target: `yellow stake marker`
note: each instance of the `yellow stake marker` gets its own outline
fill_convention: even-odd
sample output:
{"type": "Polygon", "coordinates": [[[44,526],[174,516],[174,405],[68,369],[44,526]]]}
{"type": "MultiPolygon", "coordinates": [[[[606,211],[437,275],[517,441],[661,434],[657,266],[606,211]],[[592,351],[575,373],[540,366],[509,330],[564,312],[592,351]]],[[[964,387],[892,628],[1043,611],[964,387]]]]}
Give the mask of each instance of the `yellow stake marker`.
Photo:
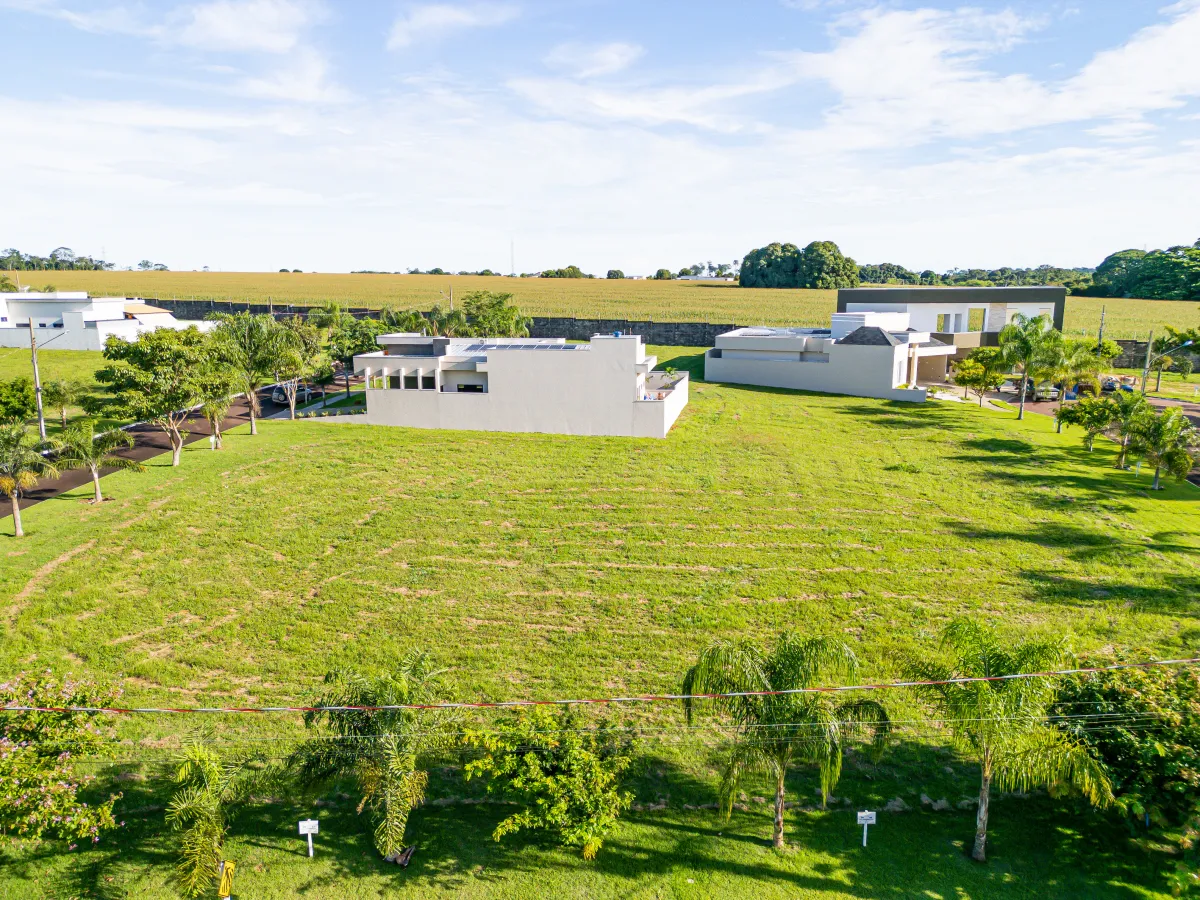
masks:
{"type": "Polygon", "coordinates": [[[220,882],[218,890],[218,897],[222,900],[228,900],[233,891],[233,879],[235,867],[235,863],[231,861],[222,861],[220,865],[220,882]]]}

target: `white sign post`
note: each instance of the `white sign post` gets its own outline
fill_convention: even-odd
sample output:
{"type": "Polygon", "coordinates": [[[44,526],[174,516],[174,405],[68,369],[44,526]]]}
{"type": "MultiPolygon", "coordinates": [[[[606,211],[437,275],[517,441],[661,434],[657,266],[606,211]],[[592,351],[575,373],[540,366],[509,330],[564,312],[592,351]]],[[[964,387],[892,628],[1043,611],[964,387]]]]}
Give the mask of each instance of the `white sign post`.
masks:
{"type": "Polygon", "coordinates": [[[876,824],[876,813],[873,811],[859,811],[857,814],[857,823],[863,825],[863,847],[867,847],[868,826],[876,824]]]}
{"type": "Polygon", "coordinates": [[[307,835],[308,847],[308,857],[313,858],[313,846],[312,835],[319,832],[319,824],[318,820],[310,819],[299,821],[299,834],[303,835],[307,835]]]}

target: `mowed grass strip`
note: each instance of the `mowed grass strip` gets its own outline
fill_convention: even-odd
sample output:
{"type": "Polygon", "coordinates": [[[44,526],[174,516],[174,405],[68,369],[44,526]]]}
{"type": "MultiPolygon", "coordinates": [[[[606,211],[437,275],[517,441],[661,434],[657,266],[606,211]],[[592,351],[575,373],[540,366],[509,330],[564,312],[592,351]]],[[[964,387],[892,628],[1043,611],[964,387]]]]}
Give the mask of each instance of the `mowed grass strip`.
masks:
{"type": "MultiPolygon", "coordinates": [[[[863,658],[863,681],[895,677],[899,654],[930,646],[949,617],[971,612],[1012,634],[1067,633],[1078,650],[1108,647],[1175,656],[1196,649],[1200,492],[1186,484],[1150,495],[1149,476],[1115,472],[1109,444],[1088,455],[1075,434],[1054,435],[1051,419],[1030,414],[1026,421],[957,402],[914,405],[694,382],[689,406],[666,441],[373,428],[339,421],[264,422],[256,439],[237,429],[219,454],[193,445],[177,470],[161,459],[146,474],[109,476],[104,505],[91,506],[82,491],[29,509],[26,539],[0,538],[0,673],[44,666],[123,682],[130,704],[284,704],[304,701],[330,667],[384,668],[407,648],[428,647],[447,668],[448,692],[459,699],[584,697],[673,691],[700,648],[715,637],[767,640],[782,628],[841,635],[863,658]]],[[[387,896],[653,895],[846,897],[883,895],[1123,897],[1165,896],[1164,861],[1126,850],[1120,827],[1047,800],[997,802],[992,868],[971,867],[961,849],[973,826],[969,808],[884,817],[865,856],[851,812],[900,798],[920,809],[920,793],[958,803],[976,789],[977,769],[948,752],[938,728],[907,725],[881,766],[852,757],[833,812],[791,812],[789,836],[805,849],[780,855],[767,850],[769,807],[750,801],[728,827],[701,806],[715,800],[714,734],[684,732],[679,708],[664,703],[613,711],[648,730],[634,786],[644,810],[632,812],[593,866],[536,841],[491,842],[490,831],[505,808],[464,803],[482,795],[452,768],[435,772],[430,804],[409,825],[420,847],[417,866],[401,874],[377,861],[351,802],[330,794],[321,810],[323,843],[311,865],[292,835],[307,806],[265,803],[238,818],[230,847],[248,896],[336,898],[363,888],[387,896]]],[[[87,855],[68,855],[49,847],[14,856],[0,879],[0,897],[82,895],[92,886],[148,897],[170,897],[160,782],[121,781],[130,827],[87,855]]],[[[284,752],[298,718],[120,718],[104,779],[129,770],[151,773],[192,733],[216,743],[284,752]]],[[[695,370],[699,351],[655,347],[663,364],[695,370]]],[[[812,805],[817,792],[811,773],[797,771],[790,786],[798,803],[812,805]]],[[[898,719],[914,719],[913,706],[899,693],[885,696],[898,719]]]]}
{"type": "MultiPolygon", "coordinates": [[[[376,307],[389,302],[404,308],[428,309],[437,302],[445,306],[448,295],[480,290],[512,292],[521,309],[531,315],[662,321],[694,321],[748,325],[824,326],[836,305],[836,290],[801,290],[743,289],[734,284],[701,284],[677,281],[582,279],[515,279],[502,277],[291,273],[107,272],[42,272],[58,289],[155,298],[189,298],[316,306],[334,299],[346,305],[376,307]]],[[[1068,297],[1064,327],[1068,334],[1096,334],[1105,309],[1105,334],[1112,338],[1146,338],[1148,331],[1169,324],[1182,330],[1200,325],[1200,305],[1192,301],[1161,301],[1068,297]]]]}

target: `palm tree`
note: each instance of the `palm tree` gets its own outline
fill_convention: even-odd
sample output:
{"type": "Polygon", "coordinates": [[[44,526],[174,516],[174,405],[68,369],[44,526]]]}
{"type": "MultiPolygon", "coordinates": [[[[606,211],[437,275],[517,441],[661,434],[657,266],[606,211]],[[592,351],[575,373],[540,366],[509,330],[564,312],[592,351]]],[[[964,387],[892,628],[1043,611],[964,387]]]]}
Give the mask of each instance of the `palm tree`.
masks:
{"type": "Polygon", "coordinates": [[[59,409],[61,428],[65,431],[67,424],[67,407],[80,406],[83,398],[89,395],[89,384],[79,380],[56,379],[45,383],[42,388],[43,398],[48,406],[59,409]]]}
{"type": "Polygon", "coordinates": [[[1058,334],[1049,328],[1049,321],[1046,316],[1041,315],[1030,318],[1018,313],[1011,323],[1004,326],[999,335],[999,340],[1003,359],[1010,365],[1020,367],[1021,375],[1018,419],[1023,419],[1026,393],[1026,380],[1033,376],[1038,366],[1042,363],[1047,347],[1054,339],[1051,335],[1058,334]]]}
{"type": "Polygon", "coordinates": [[[20,537],[24,535],[19,504],[20,494],[36,485],[38,476],[53,478],[59,475],[58,469],[44,457],[38,448],[40,443],[32,431],[19,421],[0,426],[0,492],[10,498],[14,527],[14,537],[20,537]]]}
{"type": "Polygon", "coordinates": [[[1049,677],[1005,678],[1016,674],[1046,671],[1064,663],[1070,656],[1062,641],[1001,641],[993,631],[965,618],[950,623],[942,632],[942,647],[951,654],[947,662],[924,655],[912,658],[906,667],[905,680],[928,683],[913,687],[917,694],[934,706],[964,751],[974,756],[981,763],[981,781],[972,858],[985,862],[991,786],[1024,790],[1037,785],[1077,787],[1093,805],[1105,806],[1113,800],[1110,783],[1102,765],[1090,756],[1085,747],[1070,740],[1062,731],[1048,724],[1047,711],[1055,697],[1055,685],[1049,677]],[[1001,680],[949,683],[959,678],[997,678],[1001,680]]]}
{"type": "Polygon", "coordinates": [[[138,461],[113,455],[113,451],[123,447],[128,448],[134,446],[134,438],[126,432],[115,428],[96,436],[93,421],[86,419],[67,428],[61,438],[52,442],[52,446],[59,451],[57,461],[61,469],[75,469],[86,468],[91,473],[94,489],[94,502],[98,504],[104,499],[101,492],[100,469],[107,468],[145,472],[145,466],[138,461]]]}
{"type": "MultiPolygon", "coordinates": [[[[1052,377],[1060,383],[1061,389],[1058,408],[1060,414],[1063,409],[1068,389],[1075,384],[1087,381],[1098,387],[1101,362],[1095,353],[1091,342],[1084,340],[1064,340],[1057,343],[1050,352],[1052,361],[1049,369],[1052,377]]],[[[1059,418],[1057,430],[1061,434],[1063,421],[1059,418]]]]}
{"type": "Polygon", "coordinates": [[[325,726],[329,732],[300,745],[289,762],[299,770],[303,782],[313,784],[348,776],[355,778],[362,796],[357,811],[369,810],[374,826],[374,845],[385,858],[401,851],[409,813],[423,801],[429,774],[420,768],[423,756],[451,745],[454,718],[442,711],[418,711],[410,709],[361,710],[352,708],[426,703],[436,700],[440,671],[433,668],[430,656],[423,652],[409,652],[394,671],[371,678],[346,670],[331,671],[325,678],[326,690],[312,703],[312,707],[334,707],[304,714],[307,727],[325,726]]]}
{"type": "Polygon", "coordinates": [[[279,330],[273,317],[268,314],[239,313],[217,315],[218,326],[212,333],[219,356],[235,373],[237,386],[246,392],[250,421],[250,434],[257,435],[257,416],[260,410],[258,391],[271,371],[279,330]]]}
{"type": "Polygon", "coordinates": [[[188,897],[194,897],[209,891],[218,875],[222,847],[228,828],[228,819],[236,806],[247,801],[254,793],[271,787],[282,777],[279,768],[257,766],[255,756],[225,764],[212,748],[194,743],[184,750],[177,763],[174,779],[178,787],[166,810],[166,822],[179,836],[179,861],[176,867],[176,879],[181,892],[188,897]]]}
{"type": "Polygon", "coordinates": [[[1181,480],[1190,472],[1196,461],[1193,453],[1200,444],[1200,433],[1178,407],[1171,407],[1143,417],[1138,421],[1131,434],[1130,451],[1156,466],[1151,490],[1161,490],[1160,476],[1163,471],[1181,480]]]}
{"type": "Polygon", "coordinates": [[[1144,396],[1136,392],[1119,391],[1112,395],[1117,407],[1114,417],[1114,421],[1120,440],[1120,451],[1115,466],[1118,470],[1127,468],[1127,458],[1130,445],[1134,435],[1143,419],[1152,414],[1152,408],[1144,396]]]}
{"type": "Polygon", "coordinates": [[[713,699],[713,708],[731,718],[735,731],[720,785],[722,808],[728,820],[742,773],[751,768],[765,769],[775,780],[773,846],[783,848],[785,777],[792,763],[812,763],[819,768],[823,807],[840,777],[844,741],[854,736],[869,735],[876,749],[881,749],[891,726],[883,705],[867,699],[838,702],[828,693],[784,693],[765,696],[743,696],[747,692],[800,690],[815,686],[823,676],[854,673],[858,664],[851,647],[839,640],[821,637],[805,639],[793,633],[781,634],[769,655],[748,642],[732,643],[718,640],[705,649],[683,679],[684,711],[691,724],[696,694],[744,694],[713,699]]]}

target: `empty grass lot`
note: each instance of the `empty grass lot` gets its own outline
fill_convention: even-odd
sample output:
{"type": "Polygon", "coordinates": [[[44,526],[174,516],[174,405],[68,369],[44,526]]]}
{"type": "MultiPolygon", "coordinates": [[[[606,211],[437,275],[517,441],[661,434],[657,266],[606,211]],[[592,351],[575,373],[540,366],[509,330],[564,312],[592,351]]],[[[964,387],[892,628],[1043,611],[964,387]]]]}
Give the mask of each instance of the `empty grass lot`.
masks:
{"type": "MultiPolygon", "coordinates": [[[[1058,436],[1046,416],[1014,417],[958,403],[907,404],[695,383],[690,404],[666,441],[370,428],[338,420],[264,421],[257,439],[237,429],[220,453],[189,446],[181,467],[110,475],[101,507],[83,502],[86,490],[29,509],[24,541],[0,536],[0,674],[35,666],[124,681],[130,703],[271,705],[305,699],[335,664],[381,669],[410,647],[429,647],[447,668],[448,693],[458,698],[538,698],[672,691],[700,648],[714,637],[766,639],[785,627],[842,636],[857,647],[867,680],[893,678],[902,653],[926,651],[947,619],[964,612],[987,618],[1012,636],[1067,633],[1078,651],[1108,648],[1177,655],[1200,647],[1200,491],[1182,484],[1150,496],[1148,478],[1114,471],[1110,445],[1087,454],[1075,433],[1058,436]]],[[[995,802],[988,866],[965,859],[974,813],[955,804],[977,791],[977,769],[946,748],[945,736],[930,725],[905,726],[879,766],[854,755],[830,811],[790,810],[785,853],[770,850],[766,785],[750,781],[746,806],[727,825],[703,805],[715,801],[714,733],[683,731],[679,709],[663,705],[619,710],[645,731],[642,763],[633,779],[638,801],[593,863],[526,837],[489,839],[505,807],[463,802],[481,797],[481,786],[463,782],[454,758],[435,771],[428,804],[411,818],[409,836],[419,849],[407,871],[379,862],[352,801],[331,792],[320,804],[292,797],[252,807],[234,821],[226,856],[239,862],[237,894],[244,897],[740,897],[1165,898],[1168,860],[1135,850],[1123,825],[1062,800],[1004,798],[995,802]],[[881,816],[865,852],[852,813],[899,796],[914,810],[881,816]],[[308,861],[294,823],[313,814],[322,819],[316,859],[308,861]],[[921,807],[921,793],[952,805],[940,813],[921,807]]],[[[167,795],[151,776],[200,721],[192,717],[119,719],[99,783],[125,791],[119,815],[128,825],[96,848],[69,853],[49,844],[0,856],[0,898],[91,896],[168,897],[171,862],[160,809],[167,795]]],[[[209,741],[284,753],[299,723],[285,716],[206,718],[209,741]]],[[[812,772],[797,771],[789,799],[811,805],[817,792],[812,772]]],[[[695,367],[699,351],[657,347],[662,366],[695,367]]],[[[915,718],[907,697],[884,696],[898,719],[915,718]]]]}
{"type": "MultiPolygon", "coordinates": [[[[734,284],[702,284],[674,281],[583,279],[514,279],[501,277],[290,273],[102,272],[36,272],[38,282],[45,276],[61,290],[87,290],[97,295],[112,294],[158,298],[189,298],[311,305],[337,300],[347,305],[376,307],[386,303],[425,309],[440,301],[444,307],[450,289],[457,295],[474,290],[510,291],[523,311],[532,315],[665,321],[704,321],[716,323],[823,326],[835,308],[836,290],[743,289],[734,284]]],[[[1193,301],[1179,302],[1068,297],[1064,327],[1067,334],[1097,334],[1102,308],[1106,308],[1105,334],[1113,338],[1145,338],[1148,331],[1169,324],[1182,329],[1200,326],[1200,305],[1193,301]]],[[[26,279],[32,273],[14,273],[26,279]]]]}

